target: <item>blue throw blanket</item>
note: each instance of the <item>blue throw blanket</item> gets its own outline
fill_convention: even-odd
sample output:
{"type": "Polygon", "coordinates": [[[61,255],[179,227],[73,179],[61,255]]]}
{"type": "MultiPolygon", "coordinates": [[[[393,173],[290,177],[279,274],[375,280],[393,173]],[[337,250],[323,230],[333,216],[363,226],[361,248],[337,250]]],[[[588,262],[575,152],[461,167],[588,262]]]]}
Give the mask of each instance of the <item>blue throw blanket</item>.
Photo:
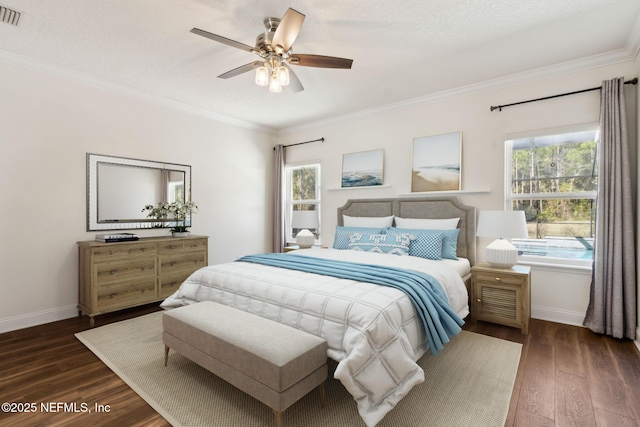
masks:
{"type": "Polygon", "coordinates": [[[275,253],[244,256],[236,261],[254,263],[323,275],[342,278],[388,286],[404,291],[409,297],[415,306],[426,332],[430,352],[435,355],[442,349],[445,343],[449,342],[450,338],[459,333],[464,322],[451,307],[440,283],[430,275],[415,271],[398,268],[309,257],[289,254],[275,253]]]}

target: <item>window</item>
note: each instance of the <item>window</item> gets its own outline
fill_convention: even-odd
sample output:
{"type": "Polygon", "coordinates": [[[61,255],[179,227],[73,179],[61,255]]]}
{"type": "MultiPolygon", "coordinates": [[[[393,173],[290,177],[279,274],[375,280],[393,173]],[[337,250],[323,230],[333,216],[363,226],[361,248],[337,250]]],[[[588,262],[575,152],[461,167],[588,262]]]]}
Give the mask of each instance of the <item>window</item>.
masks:
{"type": "Polygon", "coordinates": [[[285,167],[286,183],[286,200],[285,221],[286,241],[294,244],[296,236],[302,229],[306,228],[314,234],[316,243],[320,243],[321,232],[320,228],[321,188],[320,189],[321,178],[320,174],[321,170],[319,162],[311,164],[299,165],[285,167]],[[301,217],[307,222],[304,227],[294,228],[292,225],[293,213],[296,211],[315,211],[318,215],[306,215],[301,217]],[[308,223],[312,217],[312,222],[308,223]]]}
{"type": "Polygon", "coordinates": [[[593,256],[593,238],[595,230],[595,201],[597,185],[597,128],[584,131],[522,138],[506,141],[506,166],[508,187],[505,192],[507,209],[524,210],[527,223],[529,239],[513,239],[513,243],[523,255],[582,260],[591,260],[593,256]]]}

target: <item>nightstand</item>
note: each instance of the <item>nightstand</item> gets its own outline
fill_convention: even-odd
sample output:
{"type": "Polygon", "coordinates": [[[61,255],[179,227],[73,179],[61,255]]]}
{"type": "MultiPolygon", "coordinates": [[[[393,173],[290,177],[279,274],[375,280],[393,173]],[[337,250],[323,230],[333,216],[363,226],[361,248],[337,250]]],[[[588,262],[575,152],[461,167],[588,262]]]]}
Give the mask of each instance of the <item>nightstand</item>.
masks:
{"type": "Polygon", "coordinates": [[[530,315],[530,284],[531,268],[527,266],[521,266],[517,265],[509,269],[504,269],[492,267],[487,263],[475,264],[471,269],[472,317],[479,320],[521,328],[521,333],[527,335],[530,315]]]}

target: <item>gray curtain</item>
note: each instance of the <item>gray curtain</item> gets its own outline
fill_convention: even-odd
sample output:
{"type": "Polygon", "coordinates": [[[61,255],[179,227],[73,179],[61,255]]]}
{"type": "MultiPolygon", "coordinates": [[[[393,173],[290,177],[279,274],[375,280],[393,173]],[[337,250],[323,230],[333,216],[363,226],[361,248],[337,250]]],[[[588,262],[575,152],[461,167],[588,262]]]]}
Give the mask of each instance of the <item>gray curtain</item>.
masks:
{"type": "Polygon", "coordinates": [[[274,150],[275,150],[274,178],[273,185],[273,247],[272,249],[274,253],[282,253],[285,240],[284,231],[283,202],[284,180],[285,152],[285,146],[281,145],[277,145],[274,150]]]}
{"type": "Polygon", "coordinates": [[[632,177],[630,167],[624,93],[624,78],[618,78],[603,82],[601,93],[599,158],[598,182],[594,252],[590,301],[583,324],[594,332],[610,335],[614,337],[635,339],[636,317],[636,301],[637,295],[634,236],[634,215],[631,181],[632,177]]]}

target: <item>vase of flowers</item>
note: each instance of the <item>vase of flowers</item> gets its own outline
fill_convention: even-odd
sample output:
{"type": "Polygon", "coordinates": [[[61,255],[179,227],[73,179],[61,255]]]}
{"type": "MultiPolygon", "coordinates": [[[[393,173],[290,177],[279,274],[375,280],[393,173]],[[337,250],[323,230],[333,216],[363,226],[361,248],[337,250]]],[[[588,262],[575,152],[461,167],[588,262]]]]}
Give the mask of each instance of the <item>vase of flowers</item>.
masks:
{"type": "Polygon", "coordinates": [[[185,203],[179,202],[165,203],[167,202],[160,202],[155,205],[146,205],[141,212],[149,211],[147,217],[154,218],[160,222],[158,226],[162,227],[165,222],[174,221],[174,224],[171,229],[172,235],[174,237],[185,237],[189,235],[188,227],[186,223],[187,216],[193,213],[197,213],[198,207],[194,202],[190,201],[185,203]]]}

